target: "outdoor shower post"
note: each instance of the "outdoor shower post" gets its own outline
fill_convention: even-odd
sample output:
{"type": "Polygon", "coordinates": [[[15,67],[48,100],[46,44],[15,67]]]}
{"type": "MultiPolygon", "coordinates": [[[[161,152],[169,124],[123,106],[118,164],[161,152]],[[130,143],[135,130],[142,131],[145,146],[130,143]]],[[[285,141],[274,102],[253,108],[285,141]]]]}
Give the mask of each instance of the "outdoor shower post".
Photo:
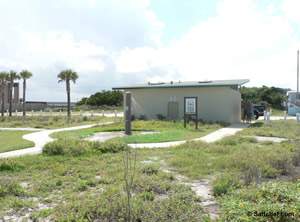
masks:
{"type": "Polygon", "coordinates": [[[131,135],[131,94],[130,92],[126,92],[125,95],[125,108],[124,112],[125,116],[125,134],[127,135],[131,135]]]}

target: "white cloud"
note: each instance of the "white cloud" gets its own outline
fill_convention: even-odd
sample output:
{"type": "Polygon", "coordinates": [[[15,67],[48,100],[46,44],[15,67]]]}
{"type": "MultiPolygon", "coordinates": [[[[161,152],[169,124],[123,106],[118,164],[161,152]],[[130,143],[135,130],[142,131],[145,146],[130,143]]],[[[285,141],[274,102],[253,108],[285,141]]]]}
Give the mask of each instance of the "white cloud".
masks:
{"type": "MultiPolygon", "coordinates": [[[[250,78],[252,85],[272,85],[284,87],[294,87],[295,78],[295,52],[300,43],[299,38],[295,33],[295,29],[285,14],[279,15],[275,15],[276,8],[270,4],[263,8],[258,7],[258,1],[252,0],[224,0],[219,2],[217,9],[217,15],[209,18],[195,26],[180,39],[173,41],[168,48],[140,48],[126,49],[121,53],[119,71],[122,72],[134,71],[145,72],[153,67],[157,69],[172,65],[176,71],[181,73],[174,78],[184,80],[246,78],[250,78]]],[[[149,75],[147,79],[151,79],[154,75],[149,75]]],[[[297,8],[295,3],[293,6],[297,8]]]]}
{"type": "Polygon", "coordinates": [[[81,96],[89,94],[104,88],[108,89],[115,83],[126,82],[130,77],[120,77],[116,72],[113,58],[118,54],[120,49],[128,47],[151,46],[159,45],[164,23],[160,22],[150,8],[149,0],[113,0],[109,1],[87,0],[72,0],[50,1],[41,4],[40,0],[30,0],[23,2],[16,0],[1,0],[0,5],[1,10],[0,21],[1,32],[0,39],[0,70],[16,69],[18,71],[25,68],[30,70],[35,74],[29,82],[29,99],[40,100],[60,100],[64,99],[65,90],[63,85],[57,87],[57,80],[56,76],[59,71],[66,68],[71,68],[80,73],[78,84],[74,86],[73,98],[77,99],[81,96]]]}
{"type": "Polygon", "coordinates": [[[282,9],[287,18],[290,19],[295,22],[300,23],[300,12],[299,14],[300,6],[300,1],[298,0],[284,0],[282,4],[282,9]]]}
{"type": "Polygon", "coordinates": [[[0,39],[0,69],[19,69],[27,68],[34,72],[34,77],[29,83],[29,99],[44,100],[61,100],[65,98],[65,92],[63,84],[58,89],[56,76],[61,69],[71,68],[79,72],[80,78],[74,89],[73,95],[75,99],[102,89],[107,89],[115,85],[121,85],[147,81],[196,80],[242,78],[250,78],[252,86],[264,84],[285,87],[295,87],[296,48],[300,46],[300,19],[298,11],[300,7],[298,0],[282,0],[281,4],[272,2],[262,7],[260,0],[219,0],[215,15],[204,19],[178,38],[176,36],[164,45],[161,40],[165,24],[160,21],[152,9],[150,0],[113,0],[109,1],[91,0],[71,0],[51,1],[41,4],[39,0],[30,0],[23,2],[16,0],[1,0],[0,5],[1,10],[0,21],[1,32],[0,39]]]}

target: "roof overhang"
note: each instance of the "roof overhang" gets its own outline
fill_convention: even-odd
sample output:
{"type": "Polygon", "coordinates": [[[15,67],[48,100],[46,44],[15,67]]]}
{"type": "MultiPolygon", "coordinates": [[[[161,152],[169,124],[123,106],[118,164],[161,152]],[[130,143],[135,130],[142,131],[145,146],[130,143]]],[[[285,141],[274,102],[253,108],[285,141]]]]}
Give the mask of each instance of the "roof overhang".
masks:
{"type": "Polygon", "coordinates": [[[221,80],[207,81],[179,82],[159,83],[137,84],[139,85],[124,86],[114,87],[111,89],[116,90],[139,89],[160,88],[185,88],[206,87],[223,87],[228,86],[226,87],[236,86],[240,86],[245,84],[249,82],[251,80],[247,79],[237,79],[235,80],[221,80]]]}

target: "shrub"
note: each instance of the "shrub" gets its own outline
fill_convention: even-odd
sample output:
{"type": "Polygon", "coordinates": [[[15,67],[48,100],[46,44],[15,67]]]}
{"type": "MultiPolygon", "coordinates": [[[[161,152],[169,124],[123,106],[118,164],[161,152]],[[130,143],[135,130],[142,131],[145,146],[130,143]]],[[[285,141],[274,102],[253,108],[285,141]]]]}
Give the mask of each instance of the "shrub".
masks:
{"type": "Polygon", "coordinates": [[[126,149],[127,149],[127,147],[126,143],[121,142],[117,141],[108,141],[103,143],[99,142],[92,142],[91,144],[93,149],[102,153],[115,153],[123,151],[126,149]]]}
{"type": "Polygon", "coordinates": [[[3,171],[13,171],[11,172],[18,171],[24,169],[24,166],[22,165],[17,164],[14,160],[0,160],[0,172],[3,171]]]}
{"type": "Polygon", "coordinates": [[[0,197],[13,196],[23,196],[25,195],[25,191],[24,190],[20,185],[14,182],[8,181],[1,181],[0,186],[0,197]]]}
{"type": "Polygon", "coordinates": [[[241,169],[242,178],[245,184],[245,185],[249,185],[253,182],[257,183],[256,184],[260,183],[261,177],[261,170],[256,164],[252,164],[247,166],[243,169],[241,169]]]}
{"type": "Polygon", "coordinates": [[[140,194],[141,198],[145,201],[153,201],[155,197],[154,193],[150,191],[151,192],[146,191],[144,192],[143,192],[140,194]]]}
{"type": "Polygon", "coordinates": [[[256,221],[260,222],[269,221],[275,222],[292,221],[300,221],[300,209],[299,200],[300,196],[299,187],[299,182],[294,183],[286,182],[282,182],[273,183],[275,182],[264,183],[258,186],[250,186],[234,191],[230,195],[226,195],[220,200],[223,213],[219,221],[256,221]],[[289,215],[279,215],[274,217],[272,214],[263,216],[255,216],[254,212],[263,213],[281,212],[292,213],[289,215]]]}
{"type": "Polygon", "coordinates": [[[63,155],[78,156],[83,154],[87,152],[89,148],[89,143],[85,141],[76,140],[68,139],[60,139],[46,144],[42,152],[48,155],[63,155]]]}
{"type": "Polygon", "coordinates": [[[76,190],[80,191],[84,191],[88,189],[88,182],[85,180],[80,180],[77,185],[76,190]]]}
{"type": "Polygon", "coordinates": [[[282,152],[277,154],[275,153],[273,154],[271,160],[270,158],[270,163],[273,168],[277,169],[280,173],[280,174],[284,175],[288,175],[292,173],[294,168],[292,164],[292,154],[287,152],[282,152]]]}
{"type": "Polygon", "coordinates": [[[149,166],[145,166],[142,170],[142,173],[147,175],[151,175],[159,173],[158,172],[158,167],[151,165],[147,165],[149,166]]]}
{"type": "Polygon", "coordinates": [[[220,196],[226,194],[230,191],[236,188],[240,187],[240,185],[237,179],[230,175],[226,174],[225,174],[221,176],[220,176],[214,180],[213,185],[213,192],[215,196],[220,196]]]}
{"type": "MultiPolygon", "coordinates": [[[[151,192],[143,192],[133,196],[132,209],[132,221],[139,222],[139,221],[148,222],[158,221],[162,222],[179,221],[188,221],[192,222],[205,221],[203,211],[194,196],[193,192],[189,189],[182,189],[177,192],[171,193],[169,197],[164,199],[154,198],[154,194],[151,192]]],[[[127,218],[126,211],[127,201],[124,193],[119,190],[111,188],[107,190],[98,197],[92,198],[85,198],[79,201],[74,201],[65,205],[56,211],[54,221],[63,221],[66,217],[70,221],[128,221],[127,218]]]]}

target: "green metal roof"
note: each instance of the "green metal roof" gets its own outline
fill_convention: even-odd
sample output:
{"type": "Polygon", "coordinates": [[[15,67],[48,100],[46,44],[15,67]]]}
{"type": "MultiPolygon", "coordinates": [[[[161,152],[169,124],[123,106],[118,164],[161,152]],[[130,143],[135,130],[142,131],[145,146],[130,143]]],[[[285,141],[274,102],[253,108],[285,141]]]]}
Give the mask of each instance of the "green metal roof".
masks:
{"type": "Polygon", "coordinates": [[[136,89],[157,88],[177,88],[198,87],[207,87],[228,86],[240,86],[250,81],[247,79],[237,79],[235,80],[222,80],[204,81],[200,81],[172,82],[167,82],[151,83],[149,82],[145,84],[141,84],[126,86],[113,87],[113,90],[132,89],[136,89]]]}

